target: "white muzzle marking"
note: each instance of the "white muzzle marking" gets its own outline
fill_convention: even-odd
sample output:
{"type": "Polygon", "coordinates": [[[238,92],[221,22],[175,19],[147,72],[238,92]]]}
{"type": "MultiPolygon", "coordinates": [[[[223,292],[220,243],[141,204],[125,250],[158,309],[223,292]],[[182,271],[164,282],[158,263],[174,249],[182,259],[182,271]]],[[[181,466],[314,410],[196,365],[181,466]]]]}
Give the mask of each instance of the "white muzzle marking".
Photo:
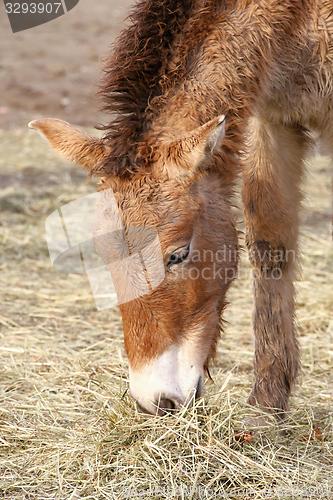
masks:
{"type": "Polygon", "coordinates": [[[175,408],[188,403],[197,395],[197,390],[201,391],[204,379],[204,363],[208,354],[202,352],[193,341],[186,341],[180,345],[174,345],[155,359],[138,370],[129,369],[130,392],[132,396],[139,404],[142,408],[152,414],[158,413],[159,402],[163,400],[168,400],[173,402],[175,408]]]}

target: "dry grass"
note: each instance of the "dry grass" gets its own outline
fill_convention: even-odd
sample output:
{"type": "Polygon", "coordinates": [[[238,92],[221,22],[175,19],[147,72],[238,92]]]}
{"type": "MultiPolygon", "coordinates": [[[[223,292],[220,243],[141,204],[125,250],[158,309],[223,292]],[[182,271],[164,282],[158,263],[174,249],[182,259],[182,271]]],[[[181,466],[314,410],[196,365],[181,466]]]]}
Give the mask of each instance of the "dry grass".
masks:
{"type": "Polygon", "coordinates": [[[2,295],[0,309],[1,340],[0,351],[0,495],[7,499],[227,498],[333,498],[332,406],[333,402],[332,342],[333,338],[333,247],[329,236],[331,211],[329,163],[318,158],[305,190],[309,194],[303,228],[303,275],[298,284],[298,317],[303,357],[303,377],[292,401],[290,417],[279,430],[272,423],[254,434],[242,433],[244,417],[254,412],[244,404],[252,382],[251,291],[246,255],[242,260],[242,275],[230,293],[229,325],[220,344],[220,350],[213,373],[214,383],[208,384],[207,398],[180,414],[161,418],[146,418],[138,414],[126,392],[127,366],[123,351],[120,320],[117,311],[96,312],[85,276],[61,274],[50,267],[46,246],[43,238],[45,218],[56,206],[94,189],[75,170],[60,162],[35,135],[20,131],[0,134],[2,157],[0,161],[1,253],[0,284],[2,295]]]}

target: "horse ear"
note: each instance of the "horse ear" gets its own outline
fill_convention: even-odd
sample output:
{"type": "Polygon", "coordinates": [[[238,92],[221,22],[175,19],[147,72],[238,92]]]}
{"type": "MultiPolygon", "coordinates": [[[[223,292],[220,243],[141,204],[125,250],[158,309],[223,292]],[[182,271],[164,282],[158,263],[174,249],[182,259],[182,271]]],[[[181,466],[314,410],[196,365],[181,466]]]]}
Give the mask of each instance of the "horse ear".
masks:
{"type": "Polygon", "coordinates": [[[91,137],[68,123],[57,119],[47,118],[45,119],[35,120],[29,123],[28,127],[38,130],[48,141],[55,150],[63,155],[68,160],[78,164],[86,169],[92,174],[99,174],[103,175],[102,166],[112,150],[100,139],[91,137]]]}
{"type": "Polygon", "coordinates": [[[211,155],[221,147],[225,134],[225,116],[221,115],[194,130],[184,137],[171,143],[167,147],[166,163],[169,165],[174,164],[170,167],[173,171],[175,166],[186,170],[189,172],[195,170],[196,168],[205,157],[211,155]]]}

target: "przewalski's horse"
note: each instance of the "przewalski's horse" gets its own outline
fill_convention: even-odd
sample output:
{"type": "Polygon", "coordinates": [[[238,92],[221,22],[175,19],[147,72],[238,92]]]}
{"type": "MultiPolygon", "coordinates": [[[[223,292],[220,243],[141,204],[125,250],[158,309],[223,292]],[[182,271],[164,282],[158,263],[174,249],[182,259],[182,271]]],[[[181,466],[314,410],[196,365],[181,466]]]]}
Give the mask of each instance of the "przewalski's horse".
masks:
{"type": "Polygon", "coordinates": [[[220,316],[225,304],[225,295],[237,265],[237,236],[230,208],[234,180],[242,173],[244,214],[247,231],[246,240],[254,273],[255,383],[249,401],[267,408],[287,409],[289,395],[299,370],[299,352],[294,319],[294,291],[298,230],[298,214],[301,200],[300,185],[304,158],[310,143],[310,130],[316,129],[332,150],[333,143],[333,9],[330,1],[302,0],[149,0],[139,3],[106,64],[102,92],[107,110],[114,114],[102,139],[90,138],[63,121],[48,119],[35,121],[30,125],[45,135],[55,149],[101,178],[101,189],[112,188],[122,211],[125,227],[140,225],[157,228],[164,255],[166,276],[162,284],[150,293],[121,306],[126,348],[129,360],[131,393],[143,408],[152,413],[182,405],[191,391],[201,395],[205,368],[214,353],[219,331],[220,316]],[[204,278],[202,271],[215,263],[192,258],[208,249],[214,253],[223,248],[228,248],[218,274],[204,278]],[[184,270],[197,269],[196,279],[190,279],[184,270]],[[225,132],[221,117],[227,115],[225,132]]]}

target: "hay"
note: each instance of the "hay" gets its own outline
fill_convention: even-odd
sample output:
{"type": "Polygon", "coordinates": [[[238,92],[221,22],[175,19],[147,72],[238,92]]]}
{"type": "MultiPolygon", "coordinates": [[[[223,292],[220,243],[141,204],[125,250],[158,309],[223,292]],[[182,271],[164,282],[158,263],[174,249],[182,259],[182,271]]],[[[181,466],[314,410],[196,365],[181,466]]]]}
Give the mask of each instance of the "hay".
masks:
{"type": "Polygon", "coordinates": [[[220,498],[262,499],[267,498],[333,498],[333,453],[332,438],[333,375],[332,371],[333,343],[333,251],[330,239],[330,198],[329,163],[321,158],[313,162],[315,168],[308,180],[306,190],[309,196],[302,229],[303,273],[298,285],[298,316],[303,362],[302,383],[292,400],[289,418],[279,430],[271,423],[252,434],[243,425],[244,418],[253,415],[253,410],[244,404],[252,382],[251,293],[247,260],[243,255],[240,278],[231,291],[227,317],[229,324],[220,344],[218,357],[213,372],[214,383],[208,383],[206,398],[180,414],[160,418],[144,417],[138,414],[126,391],[127,367],[123,349],[120,318],[116,310],[96,312],[85,276],[62,274],[51,268],[43,236],[45,218],[56,206],[93,190],[93,186],[71,168],[52,155],[38,137],[24,131],[0,133],[2,156],[0,163],[1,248],[0,363],[1,377],[0,400],[0,495],[7,499],[25,499],[220,498]]]}

